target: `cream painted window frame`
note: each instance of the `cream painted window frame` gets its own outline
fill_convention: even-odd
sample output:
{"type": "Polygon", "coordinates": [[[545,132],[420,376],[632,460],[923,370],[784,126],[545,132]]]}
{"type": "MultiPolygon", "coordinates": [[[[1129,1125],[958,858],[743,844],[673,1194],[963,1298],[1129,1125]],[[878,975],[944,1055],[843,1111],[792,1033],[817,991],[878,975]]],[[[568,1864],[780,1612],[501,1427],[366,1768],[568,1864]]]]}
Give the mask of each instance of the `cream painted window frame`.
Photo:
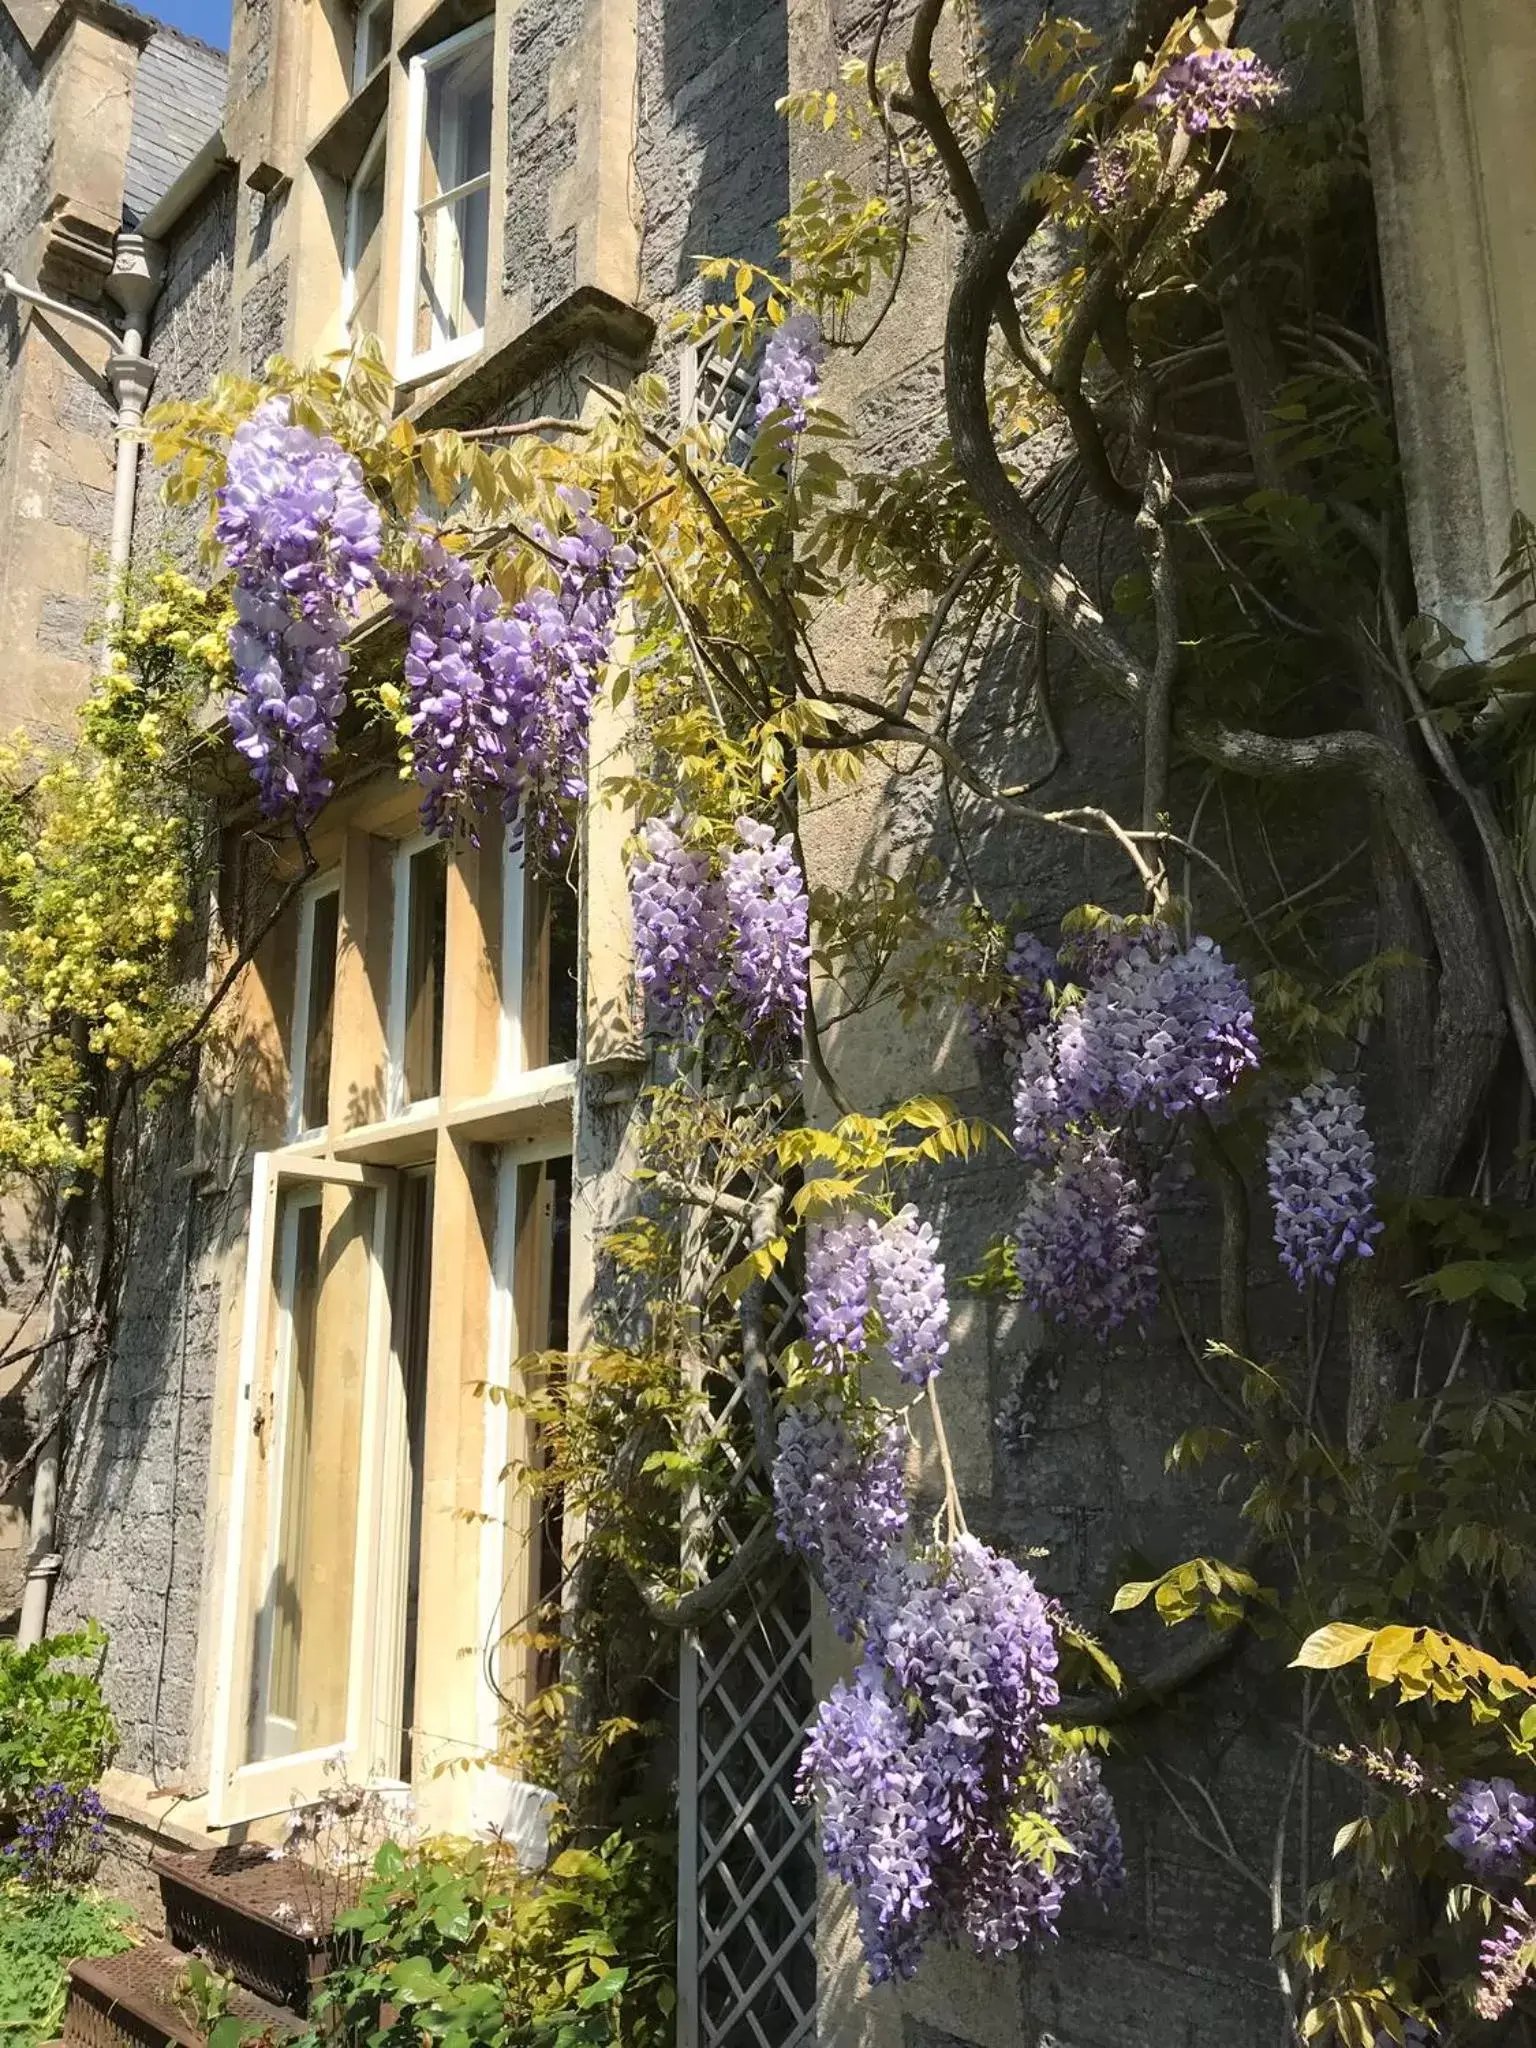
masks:
{"type": "Polygon", "coordinates": [[[377,1571],[374,1498],[380,1463],[377,1447],[388,1362],[387,1268],[385,1254],[392,1222],[392,1173],[288,1149],[254,1154],[242,1310],[234,1394],[231,1475],[225,1513],[222,1601],[219,1610],[208,1800],[210,1826],[223,1828],[284,1811],[296,1800],[318,1799],[335,1763],[361,1753],[371,1703],[373,1579],[377,1571]],[[252,1450],[270,1351],[275,1347],[273,1265],[279,1197],[283,1181],[377,1190],[371,1244],[356,1553],[344,1731],[340,1742],[257,1762],[244,1761],[252,1686],[239,1684],[243,1663],[240,1640],[255,1619],[248,1596],[248,1546],[254,1534],[267,1555],[269,1527],[251,1532],[248,1511],[252,1450]]]}
{"type": "MultiPolygon", "coordinates": [[[[416,381],[438,374],[476,355],[484,346],[484,326],[417,353],[414,344],[416,307],[422,244],[421,160],[425,142],[426,97],[428,74],[477,38],[494,34],[494,15],[488,15],[411,58],[408,71],[404,200],[401,224],[402,254],[398,327],[398,382],[416,381]]],[[[495,152],[493,121],[492,159],[486,173],[433,198],[433,208],[485,185],[489,190],[494,180],[495,152]]],[[[490,288],[488,248],[486,290],[490,288]]]]}
{"type": "Polygon", "coordinates": [[[577,1063],[573,1060],[549,1062],[535,1068],[527,1065],[526,998],[527,870],[521,846],[513,844],[510,832],[503,846],[501,884],[501,969],[496,1067],[498,1087],[508,1090],[531,1087],[546,1081],[564,1080],[574,1086],[577,1063]]]}
{"type": "Polygon", "coordinates": [[[286,1130],[289,1143],[300,1142],[320,1136],[327,1125],[305,1126],[303,1119],[309,1046],[309,1013],[313,968],[313,943],[316,906],[323,897],[335,894],[338,898],[338,945],[341,879],[338,871],[330,870],[310,883],[301,897],[296,947],[286,1130]]]}

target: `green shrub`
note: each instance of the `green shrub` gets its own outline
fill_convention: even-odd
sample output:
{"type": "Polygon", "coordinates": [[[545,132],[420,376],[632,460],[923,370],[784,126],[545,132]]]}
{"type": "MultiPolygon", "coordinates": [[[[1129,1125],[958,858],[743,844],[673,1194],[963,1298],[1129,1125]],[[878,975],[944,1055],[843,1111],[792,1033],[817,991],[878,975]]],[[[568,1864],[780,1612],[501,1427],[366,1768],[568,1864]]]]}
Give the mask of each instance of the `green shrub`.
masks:
{"type": "Polygon", "coordinates": [[[42,1893],[0,1888],[0,2041],[8,2048],[38,2048],[58,2035],[67,1989],[66,1964],[77,1957],[113,1955],[130,1946],[122,1908],[91,1895],[55,1890],[42,1893]]]}
{"type": "Polygon", "coordinates": [[[73,1794],[94,1786],[113,1759],[119,1734],[94,1672],[70,1667],[82,1662],[99,1663],[106,1647],[106,1634],[94,1621],[74,1633],[56,1636],[24,1651],[0,1642],[0,1813],[17,1810],[33,1791],[58,1784],[73,1794]]]}
{"type": "Polygon", "coordinates": [[[318,2016],[322,2037],[375,2048],[417,2048],[441,2041],[449,2048],[661,2048],[673,2038],[672,1923],[674,1872],[663,1844],[613,1835],[596,1850],[567,1849],[537,1878],[520,1874],[505,1848],[440,1844],[408,1852],[391,1843],[380,1849],[356,1907],[336,1922],[349,1947],[322,1987],[318,2016]]]}

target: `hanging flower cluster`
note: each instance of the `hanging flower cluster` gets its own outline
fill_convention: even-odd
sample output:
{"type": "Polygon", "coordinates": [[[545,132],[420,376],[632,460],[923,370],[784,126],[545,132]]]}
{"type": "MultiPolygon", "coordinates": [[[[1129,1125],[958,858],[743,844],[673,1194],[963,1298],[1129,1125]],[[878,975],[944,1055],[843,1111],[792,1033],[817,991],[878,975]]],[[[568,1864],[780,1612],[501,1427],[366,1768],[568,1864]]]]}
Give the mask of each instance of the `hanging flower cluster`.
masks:
{"type": "Polygon", "coordinates": [[[1015,1266],[1026,1298],[1037,1311],[1059,1322],[1080,1322],[1105,1334],[1129,1320],[1141,1320],[1152,1313],[1157,1299],[1157,1261],[1150,1206],[1146,1194],[1117,1153],[1108,1131],[1090,1128],[1065,1139],[1051,1171],[1034,1173],[1027,1184],[1014,1244],[1015,1266]]]}
{"type": "Polygon", "coordinates": [[[1536,1852],[1536,1800],[1520,1792],[1509,1779],[1500,1777],[1489,1781],[1470,1779],[1462,1784],[1449,1809],[1450,1830],[1445,1839],[1477,1881],[1490,1886],[1501,1886],[1521,1877],[1536,1852]]]}
{"type": "Polygon", "coordinates": [[[1330,1284],[1343,1260],[1352,1249],[1358,1257],[1372,1257],[1372,1241],[1383,1228],[1374,1211],[1374,1149],[1364,1123],[1364,1109],[1355,1090],[1326,1074],[1293,1099],[1272,1126],[1267,1149],[1268,1181],[1275,1209],[1275,1236],[1283,1263],[1299,1287],[1314,1279],[1330,1284]]]}
{"type": "Polygon", "coordinates": [[[843,1371],[851,1357],[867,1350],[870,1313],[878,1313],[889,1359],[905,1381],[924,1386],[940,1369],[948,1348],[949,1308],[937,1234],[910,1204],[882,1224],[859,1214],[823,1226],[813,1236],[807,1262],[806,1319],[814,1358],[825,1370],[843,1371]]]}
{"type": "Polygon", "coordinates": [[[1148,1314],[1156,1297],[1155,1259],[1147,1197],[1118,1150],[1116,1124],[1137,1110],[1166,1119],[1221,1101],[1259,1060],[1250,993],[1216,944],[1202,935],[1186,946],[1165,926],[1105,927],[1068,941],[1055,968],[1083,990],[1032,1027],[1017,1051],[1014,1079],[1014,1139],[1020,1154],[1032,1167],[1015,1247],[1016,1264],[1029,1305],[1056,1320],[1078,1322],[1104,1336],[1128,1318],[1148,1314]]]}
{"type": "Polygon", "coordinates": [[[765,346],[758,381],[756,424],[760,429],[775,412],[787,410],[789,430],[797,436],[807,425],[809,405],[815,402],[819,389],[820,371],[826,352],[815,318],[808,313],[792,314],[772,333],[765,346]]]}
{"type": "Polygon", "coordinates": [[[902,1432],[888,1419],[851,1418],[837,1398],[789,1409],[780,1423],[772,1482],[780,1542],[797,1551],[817,1570],[838,1634],[852,1642],[880,1567],[903,1537],[907,1522],[902,1432]]]}
{"type": "Polygon", "coordinates": [[[1170,113],[1184,133],[1197,136],[1213,129],[1230,130],[1286,92],[1284,83],[1252,50],[1220,47],[1192,51],[1169,66],[1144,102],[1160,112],[1170,113]]]}
{"type": "Polygon", "coordinates": [[[634,558],[590,512],[590,499],[575,491],[566,495],[577,520],[573,532],[559,537],[537,528],[534,537],[562,562],[557,589],[538,584],[508,610],[492,585],[435,539],[424,544],[421,575],[391,580],[390,595],[411,633],[405,662],[406,708],[414,771],[425,792],[421,815],[426,829],[445,838],[461,830],[476,842],[481,819],[490,811],[526,834],[536,857],[553,866],[570,850],[569,806],[585,795],[589,725],[598,681],[609,654],[620,592],[634,558]]]}
{"type": "Polygon", "coordinates": [[[237,429],[229,446],[225,481],[218,494],[215,533],[234,578],[236,622],[230,633],[230,652],[238,686],[228,709],[236,746],[250,763],[264,816],[293,815],[307,824],[332,791],[323,765],[335,747],[347,669],[344,640],[363,590],[373,581],[380,548],[380,518],[357,461],[336,442],[292,423],[286,398],[264,401],[237,429]]]}
{"type": "Polygon", "coordinates": [[[637,976],[655,1024],[671,1036],[703,1023],[711,1012],[723,1012],[748,1034],[759,1054],[785,1058],[797,1046],[804,1024],[809,964],[809,901],[792,840],[747,815],[736,820],[737,844],[718,873],[709,854],[688,848],[673,826],[657,820],[641,831],[643,855],[630,866],[637,976]]]}
{"type": "Polygon", "coordinates": [[[1472,2002],[1479,2017],[1487,2021],[1499,2020],[1510,2010],[1518,1993],[1523,1989],[1536,1962],[1536,1923],[1518,1902],[1513,1902],[1502,1926],[1480,1944],[1478,1987],[1472,2002]]]}
{"type": "Polygon", "coordinates": [[[1050,989],[1060,978],[1061,970],[1056,954],[1032,933],[1023,930],[1013,937],[1001,972],[1001,985],[989,1003],[970,1005],[969,1018],[973,1040],[980,1045],[995,1048],[1011,1065],[1016,1063],[1029,1036],[1048,1020],[1051,1007],[1050,989]]]}
{"type": "Polygon", "coordinates": [[[874,1981],[912,1974],[929,1939],[965,1943],[982,1956],[1007,1953],[1053,1932],[1066,1890],[1077,1883],[1101,1892],[1114,1885],[1123,1860],[1111,1810],[1076,1763],[1057,1778],[1046,1765],[1045,1717],[1057,1702],[1056,1647],[1045,1606],[1027,1573],[970,1536],[961,1536],[942,1560],[916,1563],[893,1557],[875,1588],[867,1612],[864,1657],[852,1681],[837,1685],[819,1710],[802,1758],[800,1782],[820,1800],[825,1863],[852,1888],[866,1956],[874,1981]],[[1076,1852],[1055,1860],[1024,1845],[1023,1826],[1031,1813],[1050,1820],[1076,1852]]]}

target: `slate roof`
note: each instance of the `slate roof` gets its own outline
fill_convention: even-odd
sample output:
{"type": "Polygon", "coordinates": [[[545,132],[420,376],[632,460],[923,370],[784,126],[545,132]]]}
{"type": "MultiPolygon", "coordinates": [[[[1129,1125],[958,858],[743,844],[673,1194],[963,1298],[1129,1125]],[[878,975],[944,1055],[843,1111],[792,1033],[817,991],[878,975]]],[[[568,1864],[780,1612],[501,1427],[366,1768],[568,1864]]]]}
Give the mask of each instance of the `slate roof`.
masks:
{"type": "Polygon", "coordinates": [[[125,225],[135,226],[167,190],[220,124],[224,108],[228,58],[195,38],[160,23],[140,55],[135,79],[132,127],[125,167],[123,210],[125,225]]]}

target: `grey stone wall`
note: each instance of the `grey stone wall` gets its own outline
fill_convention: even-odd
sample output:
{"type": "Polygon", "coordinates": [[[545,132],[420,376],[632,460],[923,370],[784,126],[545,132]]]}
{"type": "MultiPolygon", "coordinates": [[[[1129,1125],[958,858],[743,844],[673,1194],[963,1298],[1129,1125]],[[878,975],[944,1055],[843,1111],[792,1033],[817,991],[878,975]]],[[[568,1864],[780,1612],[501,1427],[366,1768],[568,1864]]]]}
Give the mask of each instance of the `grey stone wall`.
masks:
{"type": "Polygon", "coordinates": [[[576,154],[576,113],[574,105],[558,115],[550,115],[551,80],[558,66],[582,30],[582,7],[573,4],[562,7],[518,6],[511,20],[508,75],[508,177],[503,245],[503,287],[510,297],[526,293],[529,321],[539,317],[572,289],[575,281],[575,237],[573,228],[550,240],[550,203],[555,182],[574,165],[576,154]]]}
{"type": "MultiPolygon", "coordinates": [[[[42,76],[9,14],[0,7],[0,267],[23,268],[27,241],[42,218],[47,201],[53,148],[51,79],[42,76]]],[[[0,503],[9,500],[8,480],[15,436],[14,374],[22,341],[17,304],[8,298],[0,302],[0,503]]]]}
{"type": "MultiPolygon", "coordinates": [[[[219,175],[180,223],[167,252],[167,275],[155,312],[147,350],[157,366],[154,400],[191,398],[205,391],[212,377],[229,365],[232,348],[232,299],[237,183],[233,170],[219,175]]],[[[160,478],[147,456],[141,456],[140,483],[135,511],[134,550],[136,568],[142,573],[166,558],[187,567],[193,558],[201,514],[165,504],[160,478]]]]}
{"type": "Polygon", "coordinates": [[[235,1193],[210,1193],[193,1174],[193,1119],[186,1095],[161,1110],[136,1174],[126,1281],[117,1336],[109,1360],[72,1416],[59,1533],[63,1568],[55,1590],[49,1625],[61,1629],[90,1615],[105,1624],[111,1640],[103,1680],[123,1737],[117,1767],[179,1785],[193,1755],[198,1630],[219,1320],[218,1255],[242,1220],[235,1193]]]}
{"type": "Polygon", "coordinates": [[[662,306],[696,299],[694,257],[728,254],[765,263],[776,251],[775,225],[789,202],[789,144],[774,103],[788,88],[788,10],[783,0],[640,0],[639,123],[635,166],[644,201],[641,273],[643,298],[662,306]]]}

